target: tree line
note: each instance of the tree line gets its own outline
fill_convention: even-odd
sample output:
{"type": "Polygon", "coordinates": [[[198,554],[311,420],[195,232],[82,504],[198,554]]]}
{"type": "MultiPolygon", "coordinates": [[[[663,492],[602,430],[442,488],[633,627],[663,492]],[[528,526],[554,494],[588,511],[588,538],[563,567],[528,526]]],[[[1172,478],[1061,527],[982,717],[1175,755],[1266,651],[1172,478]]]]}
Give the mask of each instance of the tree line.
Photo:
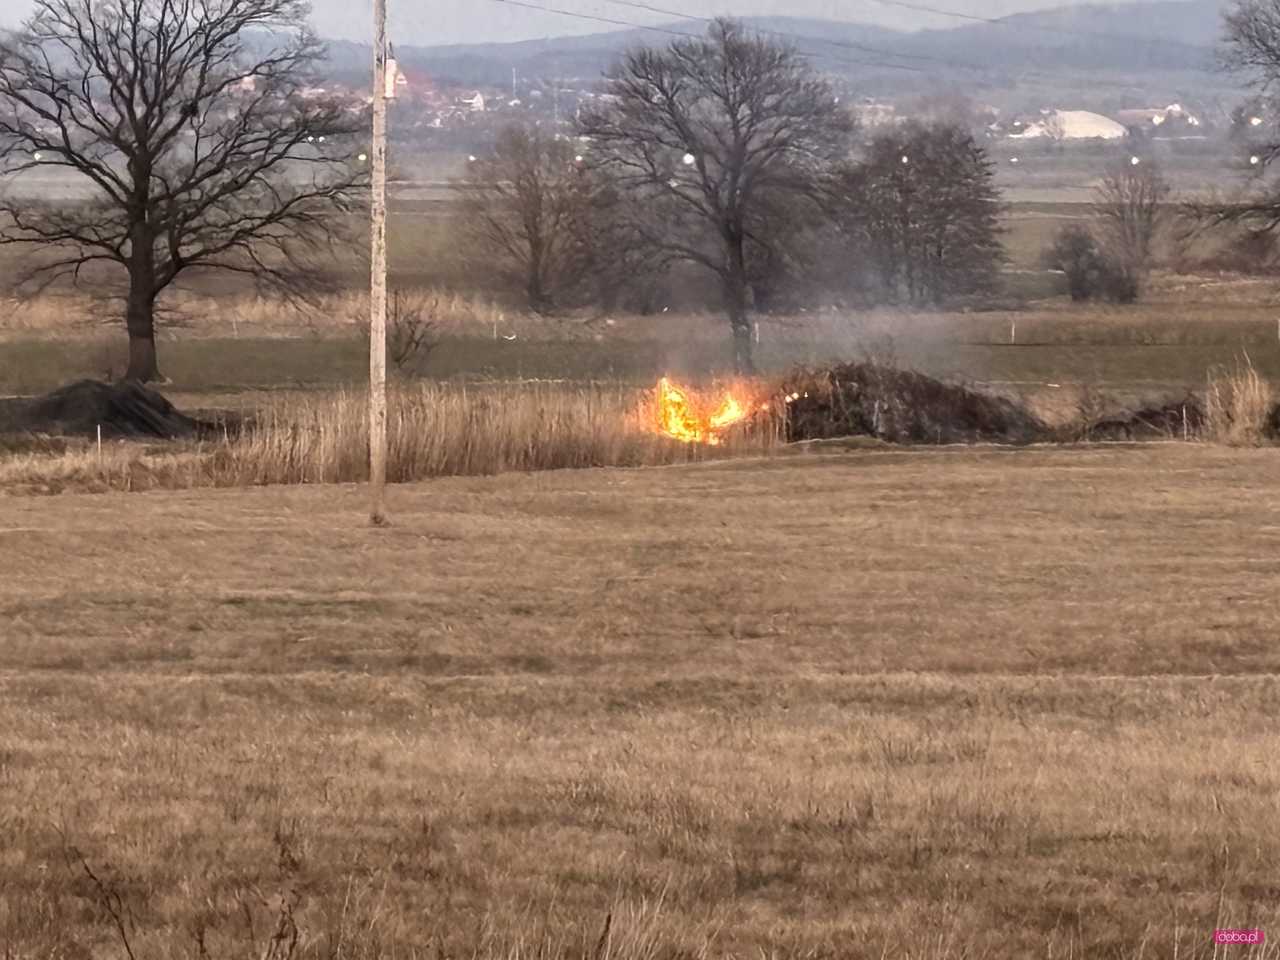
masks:
{"type": "Polygon", "coordinates": [[[863,302],[934,304],[992,289],[1002,260],[993,162],[968,130],[948,125],[911,125],[863,139],[849,107],[792,47],[750,32],[734,20],[713,21],[705,37],[680,38],[662,48],[634,49],[606,76],[603,95],[582,111],[573,137],[519,126],[504,131],[490,155],[474,161],[457,185],[460,223],[478,254],[501,266],[534,311],[578,303],[643,305],[656,280],[677,263],[692,265],[713,281],[732,337],[734,366],[740,373],[753,370],[750,312],[792,295],[856,297],[863,302]]]}
{"type": "MultiPolygon", "coordinates": [[[[1003,258],[993,164],[982,145],[962,126],[932,123],[861,132],[835,90],[793,49],[722,18],[704,35],[628,52],[604,79],[603,93],[583,110],[573,136],[512,128],[458,182],[458,230],[517,284],[535,311],[579,304],[651,306],[656,282],[680,263],[712,280],[732,338],[734,363],[741,372],[753,368],[750,313],[805,300],[928,305],[986,295],[995,288],[1003,258]]],[[[325,48],[309,29],[303,0],[37,0],[26,24],[0,38],[0,243],[29,251],[10,285],[30,293],[54,285],[123,281],[122,316],[130,345],[129,379],[157,379],[156,306],[182,275],[210,271],[231,272],[302,298],[323,278],[311,255],[328,247],[351,251],[343,230],[365,184],[366,118],[314,93],[325,48]],[[53,170],[87,186],[87,200],[49,200],[13,187],[23,176],[53,170]]],[[[1067,275],[1073,297],[1137,298],[1169,209],[1169,188],[1151,162],[1114,170],[1101,182],[1092,225],[1060,234],[1047,259],[1067,275]]],[[[1265,175],[1280,154],[1280,137],[1268,122],[1249,144],[1257,182],[1237,200],[1187,206],[1195,223],[1233,225],[1266,242],[1280,226],[1280,193],[1265,175]]],[[[1237,0],[1225,18],[1226,58],[1266,93],[1280,80],[1280,0],[1237,0]]]]}

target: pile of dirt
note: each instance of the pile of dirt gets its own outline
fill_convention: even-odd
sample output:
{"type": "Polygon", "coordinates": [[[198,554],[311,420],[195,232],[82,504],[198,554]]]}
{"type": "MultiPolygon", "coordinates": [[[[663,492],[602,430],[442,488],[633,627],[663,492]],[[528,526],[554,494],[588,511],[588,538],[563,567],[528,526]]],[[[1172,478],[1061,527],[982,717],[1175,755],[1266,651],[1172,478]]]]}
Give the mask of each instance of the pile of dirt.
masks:
{"type": "Polygon", "coordinates": [[[1084,428],[1084,439],[1095,441],[1124,441],[1166,439],[1187,439],[1197,436],[1205,423],[1206,415],[1202,403],[1191,394],[1183,399],[1156,406],[1146,407],[1119,417],[1107,418],[1084,428]]]}
{"type": "Polygon", "coordinates": [[[104,439],[193,439],[222,434],[226,424],[194,418],[181,413],[163,395],[136,382],[105,383],[100,381],[81,380],[37,398],[5,401],[0,410],[0,433],[95,437],[100,427],[104,439]]]}
{"type": "Polygon", "coordinates": [[[786,436],[789,442],[851,436],[872,436],[889,442],[922,444],[988,442],[1019,444],[1051,439],[1051,430],[1038,418],[1014,401],[949,384],[919,373],[863,361],[793,374],[782,384],[787,396],[786,436]]]}

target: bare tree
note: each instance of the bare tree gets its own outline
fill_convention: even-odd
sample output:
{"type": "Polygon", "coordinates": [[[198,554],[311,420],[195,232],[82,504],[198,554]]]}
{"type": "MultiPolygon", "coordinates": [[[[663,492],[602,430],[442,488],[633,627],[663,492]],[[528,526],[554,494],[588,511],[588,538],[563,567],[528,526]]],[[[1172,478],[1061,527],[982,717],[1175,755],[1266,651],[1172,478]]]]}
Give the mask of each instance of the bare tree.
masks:
{"type": "Polygon", "coordinates": [[[1221,58],[1228,68],[1244,73],[1256,89],[1268,99],[1280,78],[1280,2],[1276,0],[1236,0],[1233,6],[1223,13],[1224,31],[1221,58]]]}
{"type": "Polygon", "coordinates": [[[453,184],[458,196],[459,226],[470,239],[476,255],[493,258],[503,271],[520,285],[531,310],[543,311],[552,307],[569,286],[582,278],[576,267],[581,258],[580,223],[593,191],[572,141],[554,137],[523,127],[511,126],[500,133],[492,154],[469,163],[466,175],[453,184]]]}
{"type": "Polygon", "coordinates": [[[36,245],[42,253],[18,279],[20,287],[43,289],[56,281],[89,282],[100,267],[127,280],[125,319],[130,344],[129,379],[156,380],[155,316],[157,300],[185,270],[230,270],[285,289],[300,291],[300,257],[332,235],[331,213],[347,206],[347,191],[364,178],[343,142],[361,128],[360,119],[328,98],[311,96],[312,68],[324,50],[304,22],[309,8],[300,0],[36,0],[34,13],[20,31],[0,43],[0,172],[13,176],[40,168],[71,172],[89,188],[92,199],[84,202],[40,202],[15,178],[0,200],[0,242],[36,245]]]}
{"type": "Polygon", "coordinates": [[[620,306],[650,314],[659,306],[658,300],[664,292],[670,261],[660,249],[647,242],[645,235],[636,225],[652,223],[652,210],[646,210],[644,198],[622,188],[604,171],[589,168],[583,171],[588,198],[581,215],[574,220],[583,282],[582,295],[604,311],[620,306]]]}
{"type": "Polygon", "coordinates": [[[748,258],[752,243],[762,248],[771,243],[763,200],[790,197],[792,209],[807,208],[809,216],[822,215],[823,182],[832,164],[845,156],[854,122],[831,89],[792,48],[751,34],[737,22],[720,18],[712,24],[705,39],[678,39],[664,49],[639,49],[629,52],[607,78],[607,95],[583,113],[580,132],[590,138],[589,162],[613,176],[621,189],[644,199],[635,206],[647,215],[635,223],[639,237],[671,259],[692,262],[712,272],[720,281],[723,305],[733,333],[735,369],[744,373],[753,369],[748,258]]]}
{"type": "Polygon", "coordinates": [[[998,218],[1000,194],[994,182],[994,165],[970,132],[958,126],[948,124],[932,126],[914,125],[880,135],[870,143],[861,161],[846,168],[842,177],[842,220],[854,254],[865,253],[877,269],[884,294],[893,300],[938,303],[950,297],[980,293],[994,288],[1003,256],[998,218]]]}
{"type": "Polygon", "coordinates": [[[1280,82],[1280,0],[1237,0],[1224,14],[1224,36],[1220,56],[1225,66],[1244,77],[1255,92],[1253,96],[1232,115],[1232,132],[1250,161],[1251,183],[1237,195],[1187,204],[1182,211],[1197,230],[1226,224],[1242,228],[1248,233],[1274,234],[1280,226],[1280,190],[1269,176],[1280,153],[1280,139],[1275,122],[1277,111],[1276,97],[1280,82]]]}
{"type": "Polygon", "coordinates": [[[1097,237],[1104,254],[1124,281],[1124,288],[1116,298],[1124,303],[1136,300],[1153,263],[1156,242],[1166,222],[1171,188],[1154,162],[1127,160],[1105,174],[1096,190],[1093,210],[1097,237]]]}
{"type": "Polygon", "coordinates": [[[437,343],[437,323],[432,319],[433,307],[438,306],[438,299],[419,292],[410,294],[396,289],[391,295],[387,320],[387,354],[399,372],[410,373],[418,362],[428,356],[437,343]]]}

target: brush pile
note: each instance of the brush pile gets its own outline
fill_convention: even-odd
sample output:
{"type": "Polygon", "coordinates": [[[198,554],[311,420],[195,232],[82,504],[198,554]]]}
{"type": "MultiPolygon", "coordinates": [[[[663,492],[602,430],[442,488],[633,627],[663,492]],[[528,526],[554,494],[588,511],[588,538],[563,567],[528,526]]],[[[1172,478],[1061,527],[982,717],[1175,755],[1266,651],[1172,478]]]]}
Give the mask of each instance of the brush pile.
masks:
{"type": "Polygon", "coordinates": [[[6,401],[0,409],[0,433],[35,434],[70,437],[95,437],[100,427],[103,439],[191,439],[222,434],[221,426],[188,416],[180,412],[162,395],[135,382],[108,383],[82,379],[38,398],[6,401]]]}
{"type": "Polygon", "coordinates": [[[919,373],[868,362],[841,365],[825,369],[800,371],[788,377],[782,386],[787,398],[786,439],[795,441],[869,435],[893,443],[924,444],[988,442],[1018,444],[1051,439],[1051,430],[1038,418],[1014,401],[948,384],[919,373]]]}
{"type": "Polygon", "coordinates": [[[1177,439],[1190,439],[1200,436],[1206,424],[1206,415],[1203,404],[1190,393],[1186,398],[1161,405],[1143,408],[1123,416],[1104,419],[1092,424],[1083,424],[1082,439],[1092,441],[1123,441],[1177,439]]]}

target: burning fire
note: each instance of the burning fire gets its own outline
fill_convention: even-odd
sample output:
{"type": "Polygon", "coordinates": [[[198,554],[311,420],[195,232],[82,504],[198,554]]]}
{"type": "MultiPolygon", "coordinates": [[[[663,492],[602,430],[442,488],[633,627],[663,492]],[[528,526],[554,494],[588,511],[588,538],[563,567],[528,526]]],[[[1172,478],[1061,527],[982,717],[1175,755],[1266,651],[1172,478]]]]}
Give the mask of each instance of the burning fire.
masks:
{"type": "MultiPolygon", "coordinates": [[[[658,383],[655,393],[656,426],[659,432],[686,443],[703,443],[717,446],[722,440],[721,434],[729,427],[746,419],[752,411],[750,402],[741,400],[731,392],[726,392],[718,405],[712,409],[710,403],[691,398],[691,391],[679,387],[664,376],[658,383]]],[[[765,404],[758,407],[765,410],[765,404]]]]}

